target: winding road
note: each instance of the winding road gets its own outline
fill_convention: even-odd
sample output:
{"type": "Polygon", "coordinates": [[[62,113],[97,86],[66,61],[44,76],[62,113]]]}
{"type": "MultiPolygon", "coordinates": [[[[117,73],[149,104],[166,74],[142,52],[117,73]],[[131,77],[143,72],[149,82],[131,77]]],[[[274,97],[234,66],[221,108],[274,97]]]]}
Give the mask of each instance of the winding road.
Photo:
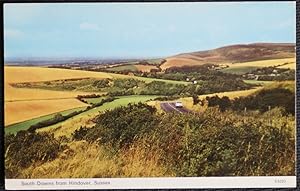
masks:
{"type": "Polygon", "coordinates": [[[175,102],[163,102],[165,103],[160,103],[160,105],[163,111],[164,110],[166,112],[173,112],[186,113],[190,113],[191,111],[183,107],[180,108],[175,106],[175,102]]]}

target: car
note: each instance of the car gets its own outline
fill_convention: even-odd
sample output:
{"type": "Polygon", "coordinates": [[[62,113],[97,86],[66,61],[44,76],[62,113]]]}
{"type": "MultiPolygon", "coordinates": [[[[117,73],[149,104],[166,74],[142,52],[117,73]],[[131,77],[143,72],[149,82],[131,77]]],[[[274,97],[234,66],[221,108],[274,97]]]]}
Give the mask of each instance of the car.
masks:
{"type": "Polygon", "coordinates": [[[184,107],[183,106],[182,102],[175,102],[175,107],[180,108],[184,107]]]}

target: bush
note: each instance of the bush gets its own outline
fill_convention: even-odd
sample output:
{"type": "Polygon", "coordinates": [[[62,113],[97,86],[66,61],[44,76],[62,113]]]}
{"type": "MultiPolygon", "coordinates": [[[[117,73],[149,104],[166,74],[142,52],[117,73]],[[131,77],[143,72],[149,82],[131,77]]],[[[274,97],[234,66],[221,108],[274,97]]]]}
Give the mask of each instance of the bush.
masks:
{"type": "Polygon", "coordinates": [[[23,169],[28,167],[32,164],[36,162],[45,162],[50,161],[56,158],[59,152],[66,148],[61,145],[59,141],[55,139],[53,134],[41,133],[37,133],[26,131],[20,131],[15,135],[11,134],[5,136],[5,168],[6,178],[15,178],[18,176],[18,172],[23,169]]]}
{"type": "Polygon", "coordinates": [[[104,88],[109,87],[110,80],[108,79],[104,79],[100,80],[97,80],[93,82],[92,86],[96,87],[97,88],[104,88]]]}
{"type": "Polygon", "coordinates": [[[237,98],[232,102],[232,106],[234,110],[242,110],[246,108],[250,110],[258,110],[262,112],[266,112],[267,111],[271,108],[279,107],[283,107],[285,110],[287,114],[295,114],[295,93],[294,93],[287,89],[281,88],[276,88],[272,89],[264,89],[257,93],[257,94],[250,96],[237,98]]]}
{"type": "Polygon", "coordinates": [[[285,117],[278,111],[273,113],[273,122],[270,124],[268,115],[251,115],[243,117],[232,112],[220,112],[214,109],[210,109],[198,116],[190,114],[185,115],[175,114],[168,114],[162,117],[161,123],[148,134],[139,140],[139,143],[148,145],[149,150],[163,150],[163,154],[160,159],[161,163],[167,166],[175,172],[176,176],[190,176],[194,177],[201,176],[251,176],[274,175],[294,175],[295,153],[294,147],[295,143],[293,128],[295,124],[289,122],[295,119],[292,117],[285,117]]]}
{"type": "Polygon", "coordinates": [[[133,105],[130,104],[126,107],[119,107],[113,110],[107,111],[94,119],[96,124],[94,127],[87,130],[83,128],[81,129],[73,135],[74,140],[80,137],[85,137],[86,140],[90,141],[94,141],[98,140],[102,143],[114,145],[116,147],[122,147],[131,143],[133,139],[143,135],[145,133],[150,131],[158,123],[158,119],[155,113],[156,109],[152,107],[145,104],[140,103],[133,105]],[[80,136],[77,134],[81,134],[80,136]]]}

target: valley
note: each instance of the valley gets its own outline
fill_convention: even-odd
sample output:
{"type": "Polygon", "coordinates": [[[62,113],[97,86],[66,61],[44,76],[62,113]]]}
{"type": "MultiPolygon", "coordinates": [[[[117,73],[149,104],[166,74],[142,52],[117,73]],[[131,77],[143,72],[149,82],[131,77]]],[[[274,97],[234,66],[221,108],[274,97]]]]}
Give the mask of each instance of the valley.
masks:
{"type": "MultiPolygon", "coordinates": [[[[25,159],[18,153],[11,152],[11,166],[7,169],[9,177],[18,178],[68,177],[94,177],[175,176],[197,176],[218,175],[222,170],[211,167],[206,171],[199,171],[206,160],[211,157],[226,157],[223,161],[249,160],[260,161],[274,151],[268,150],[270,143],[272,148],[277,149],[277,142],[264,142],[264,137],[272,138],[271,132],[280,130],[282,135],[276,137],[279,142],[290,148],[295,134],[295,112],[293,107],[295,103],[295,74],[296,62],[294,45],[288,44],[265,44],[236,45],[223,47],[212,50],[181,54],[164,58],[150,59],[138,59],[134,61],[114,61],[103,64],[88,63],[66,63],[54,65],[30,66],[21,65],[17,66],[5,65],[4,70],[5,74],[4,93],[5,131],[7,144],[17,144],[31,136],[36,137],[34,144],[40,151],[30,154],[37,162],[29,162],[20,167],[18,161],[25,159]],[[86,160],[78,151],[84,149],[89,153],[89,160],[101,161],[104,165],[97,164],[94,171],[87,172],[78,165],[86,160]],[[247,150],[259,147],[266,150],[257,160],[258,152],[249,158],[247,150]],[[68,166],[60,163],[63,159],[69,164],[73,164],[77,170],[73,176],[68,166]],[[47,153],[50,149],[53,154],[46,160],[39,158],[40,154],[47,153]],[[61,164],[66,171],[55,172],[52,165],[61,164]],[[179,159],[183,165],[197,160],[194,167],[176,164],[179,159]],[[219,148],[224,150],[211,156],[212,151],[219,148]],[[232,155],[239,152],[238,146],[247,154],[232,155]],[[216,137],[220,142],[214,143],[210,136],[216,137]],[[229,137],[229,142],[223,141],[223,135],[229,137]],[[246,136],[250,135],[254,137],[259,137],[262,141],[246,136]],[[206,143],[208,150],[200,145],[206,143]],[[46,148],[41,143],[52,146],[46,148]],[[269,115],[274,116],[270,123],[269,115]],[[41,169],[48,169],[46,173],[41,169]],[[233,146],[228,146],[230,141],[233,146]]],[[[260,175],[265,174],[278,175],[278,171],[273,171],[268,168],[269,162],[261,163],[257,162],[257,166],[253,167],[243,161],[243,170],[233,161],[227,175],[260,175]]],[[[285,160],[286,156],[293,157],[294,153],[286,149],[284,156],[275,151],[274,157],[282,163],[275,168],[282,174],[289,175],[293,173],[293,166],[285,160]]],[[[228,164],[222,163],[224,169],[228,164]]]]}

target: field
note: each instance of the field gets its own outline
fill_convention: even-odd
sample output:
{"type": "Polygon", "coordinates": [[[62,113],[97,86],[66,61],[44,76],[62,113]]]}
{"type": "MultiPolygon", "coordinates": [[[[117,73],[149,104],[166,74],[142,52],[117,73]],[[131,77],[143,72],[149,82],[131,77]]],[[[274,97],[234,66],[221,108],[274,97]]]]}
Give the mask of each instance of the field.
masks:
{"type": "MultiPolygon", "coordinates": [[[[133,78],[145,81],[147,84],[155,80],[170,83],[187,84],[187,82],[169,80],[145,78],[143,77],[133,77],[124,75],[99,72],[94,72],[73,70],[35,67],[17,67],[5,66],[5,84],[4,88],[5,100],[5,125],[9,125],[23,121],[57,112],[74,108],[86,106],[87,105],[75,99],[76,95],[84,95],[88,92],[78,91],[57,91],[41,89],[15,88],[10,85],[12,83],[37,82],[67,79],[82,78],[94,78],[98,79],[109,78],[133,78]]],[[[90,92],[91,94],[96,92],[90,92]]]]}
{"type": "Polygon", "coordinates": [[[63,135],[68,137],[71,136],[72,132],[84,125],[88,126],[92,126],[94,123],[90,120],[94,117],[100,113],[98,112],[104,112],[104,111],[113,109],[120,106],[125,106],[130,103],[146,102],[147,101],[155,98],[158,96],[121,96],[117,99],[112,102],[106,103],[103,105],[82,113],[67,120],[60,123],[58,123],[54,125],[40,129],[39,131],[45,132],[53,132],[56,137],[63,136],[63,135]]]}
{"type": "Polygon", "coordinates": [[[5,126],[20,122],[34,118],[57,112],[58,112],[74,108],[83,107],[88,105],[76,99],[72,98],[69,99],[65,99],[47,100],[22,101],[9,102],[5,102],[4,108],[5,114],[5,126]]]}
{"type": "Polygon", "coordinates": [[[176,66],[176,67],[187,66],[187,65],[191,66],[196,65],[200,65],[204,64],[204,62],[200,62],[202,61],[186,58],[174,57],[176,58],[170,58],[166,59],[167,61],[163,64],[161,65],[161,69],[164,70],[168,68],[176,66]]]}
{"type": "Polygon", "coordinates": [[[124,71],[122,70],[131,71],[136,71],[138,70],[136,66],[132,64],[133,65],[123,65],[111,67],[106,69],[106,70],[111,71],[124,71]]]}
{"type": "Polygon", "coordinates": [[[112,74],[100,72],[95,72],[76,70],[58,69],[54,68],[32,67],[19,67],[7,66],[4,68],[5,76],[5,83],[31,82],[42,81],[49,81],[63,79],[84,78],[92,77],[95,78],[110,78],[117,77],[120,75],[116,74],[112,74]]]}
{"type": "Polygon", "coordinates": [[[296,69],[296,65],[295,62],[290,62],[292,63],[288,63],[288,64],[277,67],[278,68],[283,68],[294,69],[295,70],[296,69]]]}
{"type": "Polygon", "coordinates": [[[245,83],[259,85],[266,85],[274,82],[270,81],[266,81],[252,80],[244,80],[245,83]]]}
{"type": "MultiPolygon", "coordinates": [[[[5,87],[5,94],[4,96],[5,102],[9,103],[15,101],[25,101],[44,100],[64,99],[70,98],[74,98],[78,95],[82,95],[86,94],[86,92],[74,91],[58,91],[39,89],[19,88],[15,88],[11,86],[6,84],[5,87]]],[[[93,93],[95,92],[90,92],[93,93]]]]}
{"type": "Polygon", "coordinates": [[[47,120],[54,117],[55,115],[59,113],[63,115],[67,115],[75,111],[79,111],[86,108],[87,107],[81,107],[77,108],[71,109],[64,111],[60,112],[56,112],[52,114],[47,115],[40,117],[35,118],[18,123],[6,126],[5,131],[6,134],[13,133],[15,133],[21,130],[25,130],[29,128],[30,126],[42,121],[47,120]]]}
{"type": "Polygon", "coordinates": [[[125,64],[127,65],[122,65],[116,66],[109,68],[108,68],[105,70],[112,71],[137,71],[146,72],[150,72],[151,69],[157,69],[157,68],[154,64],[152,65],[135,64],[127,64],[129,65],[125,64]]]}
{"type": "Polygon", "coordinates": [[[151,69],[157,69],[157,67],[153,65],[143,65],[139,64],[134,66],[138,69],[137,70],[144,72],[150,72],[151,69]]]}
{"type": "Polygon", "coordinates": [[[221,71],[226,72],[238,74],[243,74],[249,72],[258,68],[265,67],[272,67],[270,66],[279,67],[293,67],[293,65],[295,69],[295,58],[287,58],[283,59],[279,59],[267,60],[258,61],[246,62],[240,63],[228,64],[229,68],[226,68],[221,71]]]}

